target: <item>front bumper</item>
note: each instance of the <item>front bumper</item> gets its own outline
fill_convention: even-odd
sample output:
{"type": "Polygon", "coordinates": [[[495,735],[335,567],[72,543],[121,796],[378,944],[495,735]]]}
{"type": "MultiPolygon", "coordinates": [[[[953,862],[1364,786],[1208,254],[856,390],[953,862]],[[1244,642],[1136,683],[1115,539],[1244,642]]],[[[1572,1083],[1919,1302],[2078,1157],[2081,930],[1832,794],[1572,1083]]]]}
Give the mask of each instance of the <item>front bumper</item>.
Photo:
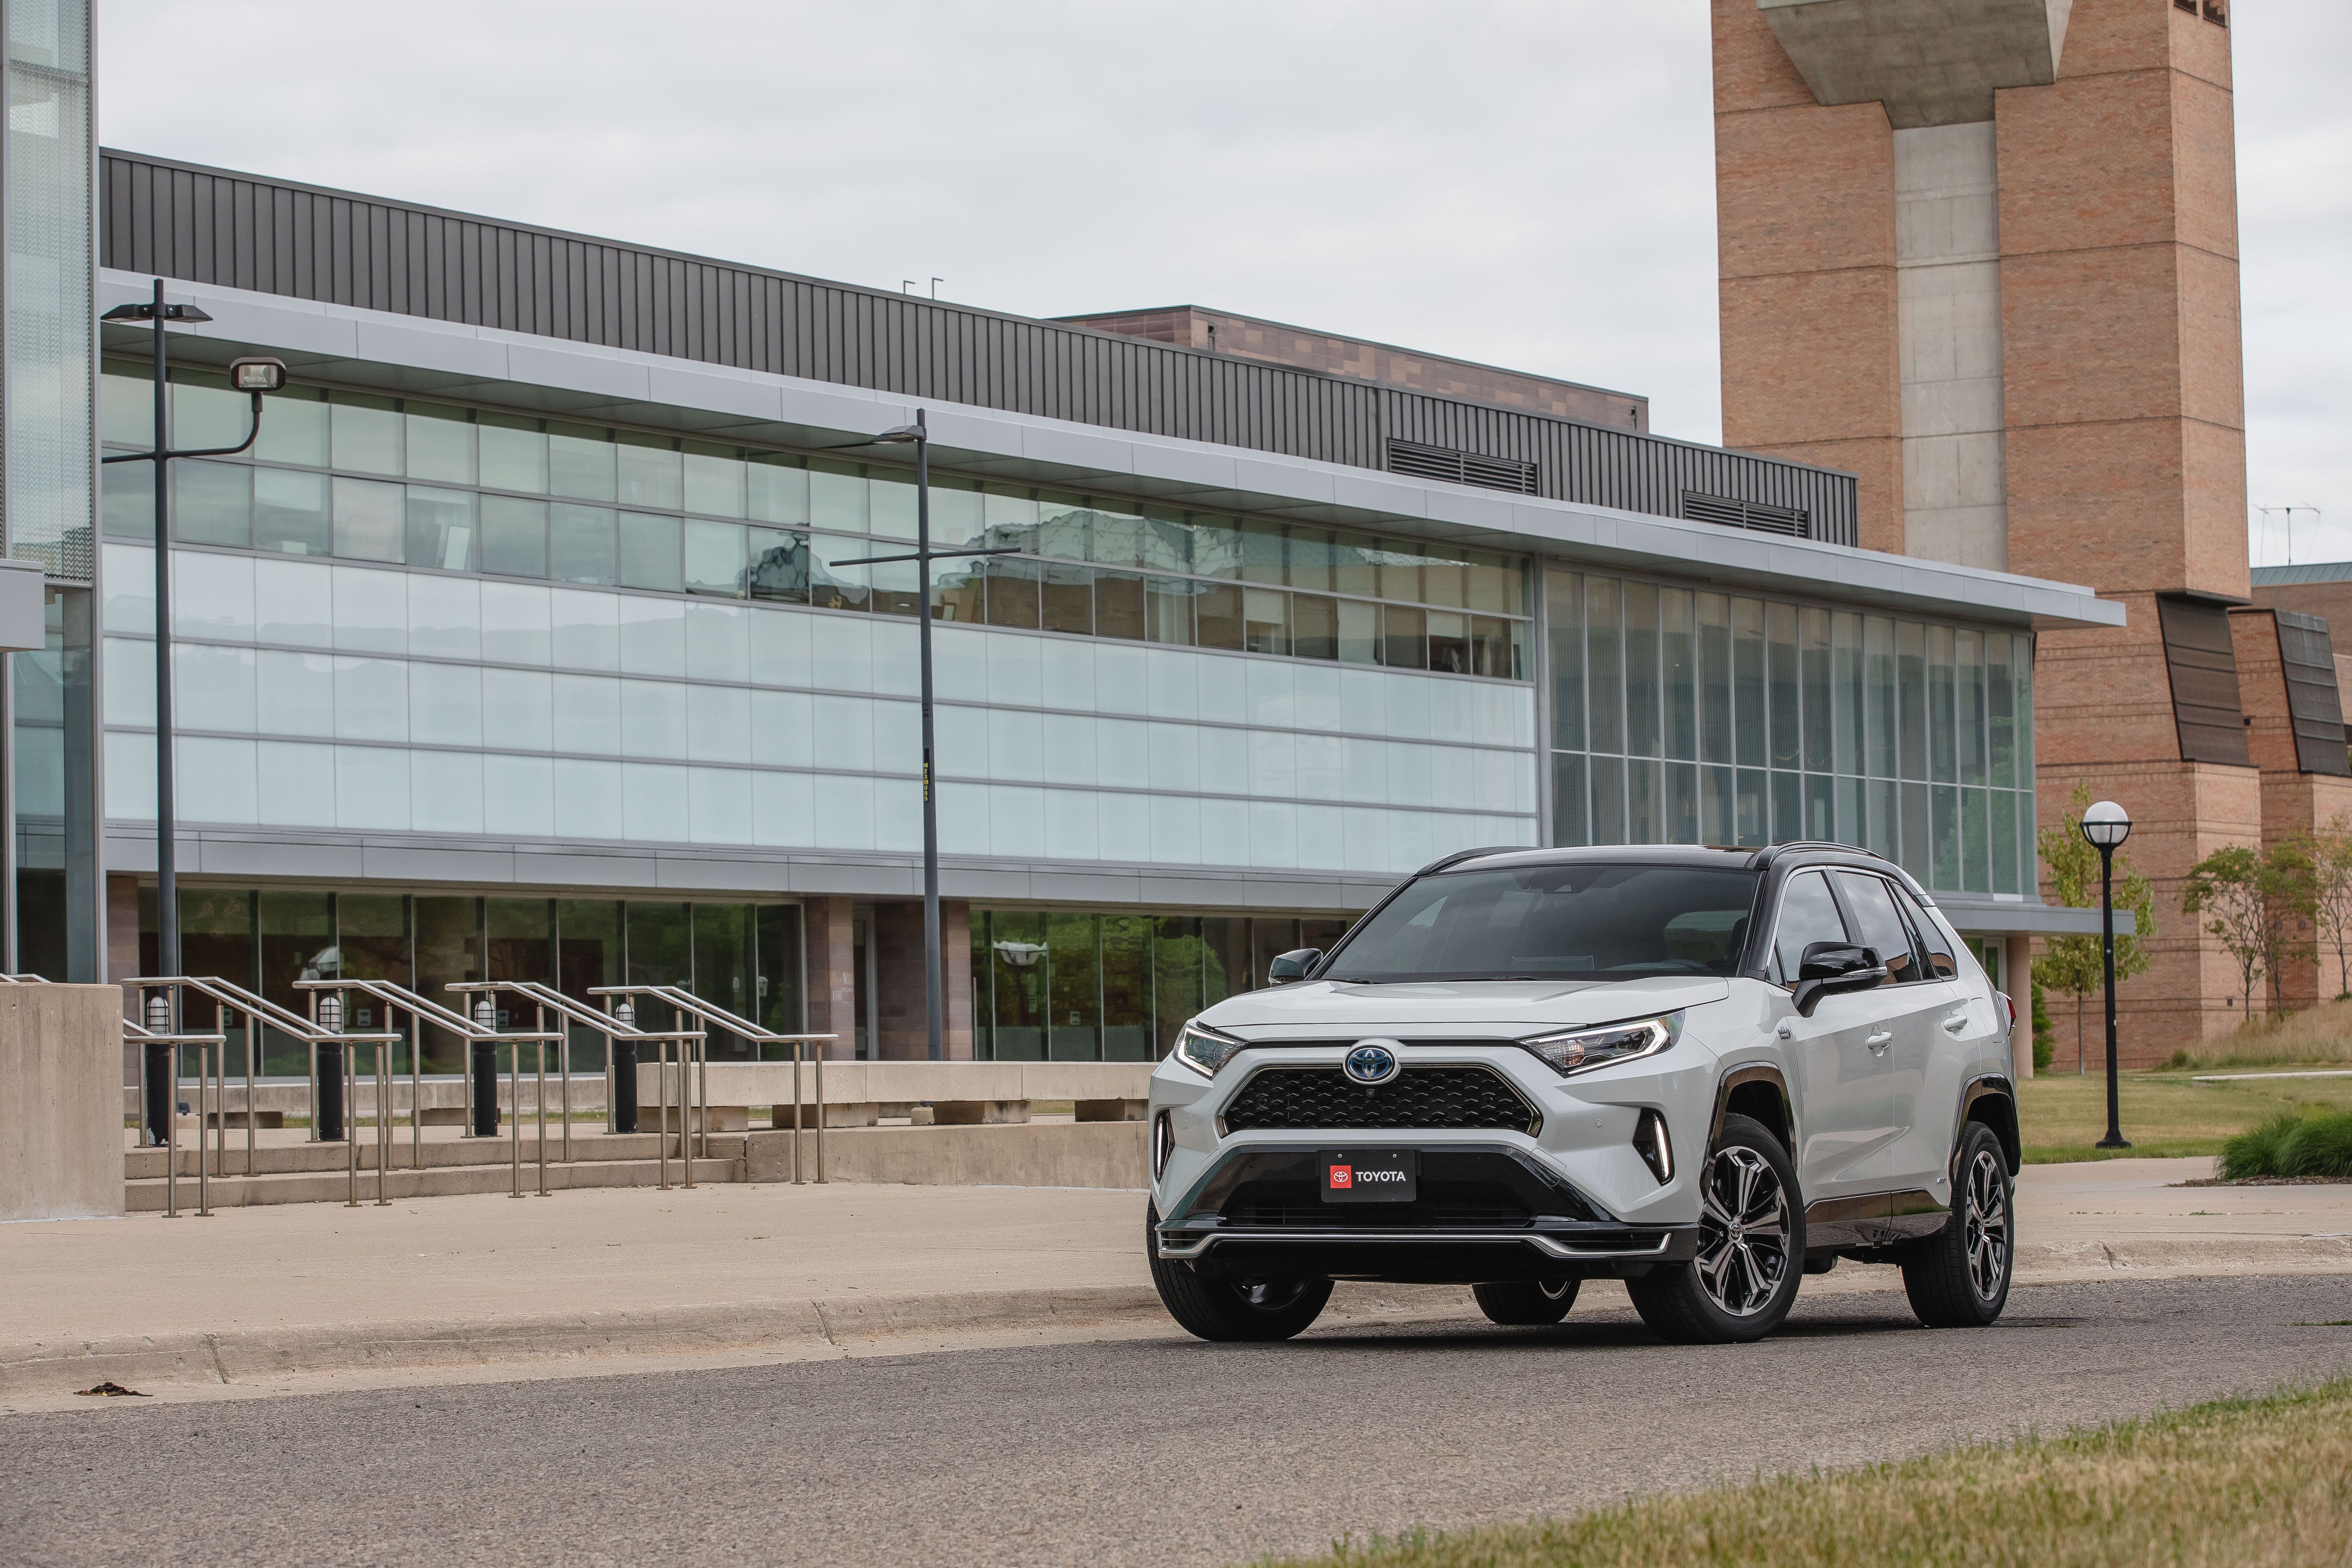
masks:
{"type": "MultiPolygon", "coordinates": [[[[1315,1277],[1408,1282],[1470,1283],[1520,1279],[1552,1279],[1641,1274],[1658,1264],[1686,1261],[1696,1254],[1696,1226],[1626,1222],[1608,1214],[1523,1149],[1506,1143],[1444,1142],[1421,1145],[1421,1194],[1412,1204],[1324,1204],[1320,1197],[1318,1153],[1331,1143],[1256,1142],[1230,1150],[1154,1234],[1157,1256],[1214,1277],[1315,1277]]],[[[1409,1146],[1384,1139],[1384,1148],[1409,1146]]]]}

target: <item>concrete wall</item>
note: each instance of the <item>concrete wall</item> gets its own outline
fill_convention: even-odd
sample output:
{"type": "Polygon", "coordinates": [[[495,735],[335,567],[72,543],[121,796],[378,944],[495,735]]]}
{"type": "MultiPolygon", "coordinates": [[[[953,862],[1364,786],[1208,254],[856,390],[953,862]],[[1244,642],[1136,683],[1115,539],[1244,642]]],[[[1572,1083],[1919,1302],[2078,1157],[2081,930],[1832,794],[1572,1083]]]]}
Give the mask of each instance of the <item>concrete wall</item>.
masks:
{"type": "Polygon", "coordinates": [[[110,985],[0,985],[0,1221],[114,1215],[125,1213],[120,990],[110,985]]]}
{"type": "Polygon", "coordinates": [[[1893,132],[1902,415],[1905,553],[1996,570],[2008,568],[1996,128],[1989,122],[1900,130],[1893,132]]]}

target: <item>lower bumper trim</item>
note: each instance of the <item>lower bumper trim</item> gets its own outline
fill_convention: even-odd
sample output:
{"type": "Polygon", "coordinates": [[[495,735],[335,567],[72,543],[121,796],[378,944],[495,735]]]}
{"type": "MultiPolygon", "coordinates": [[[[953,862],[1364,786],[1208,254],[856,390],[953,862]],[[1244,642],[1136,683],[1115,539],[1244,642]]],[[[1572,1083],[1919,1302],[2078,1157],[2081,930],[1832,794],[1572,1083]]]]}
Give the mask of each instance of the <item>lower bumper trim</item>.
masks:
{"type": "Polygon", "coordinates": [[[1162,1260],[1190,1263],[1208,1273],[1260,1272],[1345,1278],[1477,1281],[1510,1278],[1543,1278],[1645,1272],[1652,1266],[1689,1261],[1696,1254],[1696,1227],[1612,1229],[1606,1236],[1525,1231],[1376,1230],[1326,1228],[1241,1232],[1161,1230],[1154,1241],[1162,1260]]]}

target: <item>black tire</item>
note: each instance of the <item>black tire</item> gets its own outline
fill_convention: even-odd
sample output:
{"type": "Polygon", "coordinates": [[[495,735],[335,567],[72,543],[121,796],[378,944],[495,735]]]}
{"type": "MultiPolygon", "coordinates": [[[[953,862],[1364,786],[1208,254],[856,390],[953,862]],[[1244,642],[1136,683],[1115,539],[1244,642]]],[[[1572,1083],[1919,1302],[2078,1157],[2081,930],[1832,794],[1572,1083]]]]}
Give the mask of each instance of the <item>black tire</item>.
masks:
{"type": "Polygon", "coordinates": [[[2014,1268],[2014,1208],[2012,1185],[2004,1148],[1992,1130],[1981,1122],[1966,1123],[1953,1163],[1951,1216],[1941,1233],[1916,1245],[1902,1265],[1906,1291],[1918,1319],[1931,1328],[1986,1327],[1998,1320],[2005,1306],[2014,1268]]]}
{"type": "Polygon", "coordinates": [[[1154,1206],[1148,1209],[1146,1245],[1153,1280],[1164,1305],[1180,1326],[1200,1339],[1218,1342],[1279,1342],[1295,1336],[1316,1321],[1333,1290],[1328,1279],[1236,1279],[1203,1278],[1184,1263],[1159,1258],[1155,1237],[1159,1217],[1154,1206]]]}
{"type": "Polygon", "coordinates": [[[1802,1275],[1804,1247],[1803,1208],[1792,1164],[1778,1139],[1762,1124],[1743,1116],[1729,1114],[1699,1176],[1704,1208],[1698,1258],[1691,1263],[1663,1265],[1626,1282],[1629,1295],[1646,1325],[1662,1339],[1677,1343],[1748,1342],[1762,1338],[1779,1327],[1793,1304],[1802,1275]]]}
{"type": "Polygon", "coordinates": [[[1495,1324],[1506,1326],[1549,1326],[1563,1321],[1576,1300],[1580,1282],[1573,1279],[1557,1281],[1510,1281],[1474,1284],[1473,1294],[1483,1313],[1495,1324]]]}

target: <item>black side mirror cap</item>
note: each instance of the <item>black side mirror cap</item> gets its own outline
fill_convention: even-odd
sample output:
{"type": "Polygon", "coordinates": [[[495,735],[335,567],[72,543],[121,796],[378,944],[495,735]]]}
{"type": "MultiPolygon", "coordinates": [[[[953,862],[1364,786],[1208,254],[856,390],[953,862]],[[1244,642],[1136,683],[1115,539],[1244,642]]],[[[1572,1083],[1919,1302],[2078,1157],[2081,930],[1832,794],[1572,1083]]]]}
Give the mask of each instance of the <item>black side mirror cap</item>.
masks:
{"type": "Polygon", "coordinates": [[[1792,1003],[1798,1015],[1810,1018],[1822,995],[1872,989],[1888,980],[1888,971],[1874,949],[1849,944],[1826,942],[1808,944],[1801,958],[1798,980],[1792,993],[1792,1003]]]}
{"type": "Polygon", "coordinates": [[[1305,978],[1323,956],[1322,950],[1308,948],[1286,952],[1269,960],[1267,981],[1269,985],[1289,984],[1305,978]]]}

